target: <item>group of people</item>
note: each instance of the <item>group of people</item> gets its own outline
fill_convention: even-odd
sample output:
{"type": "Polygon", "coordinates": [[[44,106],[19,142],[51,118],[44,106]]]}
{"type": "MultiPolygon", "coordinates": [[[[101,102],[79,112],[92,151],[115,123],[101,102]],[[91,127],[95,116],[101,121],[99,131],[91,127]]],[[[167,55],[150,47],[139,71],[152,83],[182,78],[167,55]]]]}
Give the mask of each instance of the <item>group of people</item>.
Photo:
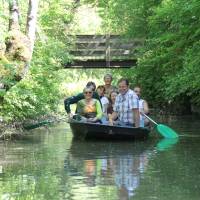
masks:
{"type": "Polygon", "coordinates": [[[128,79],[122,78],[118,81],[118,88],[112,85],[112,81],[113,79],[111,74],[106,74],[104,77],[104,85],[101,85],[96,88],[95,82],[88,82],[82,93],[79,93],[78,95],[67,98],[64,102],[66,112],[67,112],[70,119],[74,116],[71,112],[70,105],[76,103],[77,103],[76,113],[80,120],[84,122],[90,122],[94,123],[99,122],[104,124],[128,126],[143,127],[148,123],[144,117],[143,113],[148,114],[149,110],[147,102],[141,98],[141,88],[137,85],[132,91],[129,87],[129,83],[128,79]]]}

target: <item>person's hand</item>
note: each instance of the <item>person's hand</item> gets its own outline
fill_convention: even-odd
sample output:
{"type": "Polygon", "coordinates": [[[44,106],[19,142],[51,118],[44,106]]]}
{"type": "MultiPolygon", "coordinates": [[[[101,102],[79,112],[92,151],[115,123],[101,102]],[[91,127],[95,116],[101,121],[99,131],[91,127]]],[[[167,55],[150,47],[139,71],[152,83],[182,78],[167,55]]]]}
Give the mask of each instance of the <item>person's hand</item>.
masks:
{"type": "Polygon", "coordinates": [[[140,112],[141,115],[144,116],[144,112],[140,112]]]}
{"type": "Polygon", "coordinates": [[[109,125],[113,126],[114,125],[113,120],[109,120],[109,125]]]}
{"type": "Polygon", "coordinates": [[[68,113],[68,119],[72,119],[73,118],[73,114],[72,113],[68,113]]]}
{"type": "Polygon", "coordinates": [[[109,121],[109,125],[113,125],[113,121],[112,116],[110,113],[108,116],[109,121]]]}
{"type": "Polygon", "coordinates": [[[89,118],[88,117],[87,122],[92,122],[92,119],[94,118],[89,118]]]}
{"type": "Polygon", "coordinates": [[[97,120],[96,116],[95,118],[90,118],[89,117],[88,122],[96,122],[97,120]]]}

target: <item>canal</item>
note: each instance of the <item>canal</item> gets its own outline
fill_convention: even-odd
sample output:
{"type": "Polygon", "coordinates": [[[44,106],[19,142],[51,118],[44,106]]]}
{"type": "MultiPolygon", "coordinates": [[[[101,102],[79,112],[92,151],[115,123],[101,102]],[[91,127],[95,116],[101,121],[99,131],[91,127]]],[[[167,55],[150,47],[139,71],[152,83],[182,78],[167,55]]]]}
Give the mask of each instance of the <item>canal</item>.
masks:
{"type": "Polygon", "coordinates": [[[182,200],[199,200],[200,194],[200,119],[189,116],[184,117],[171,117],[163,120],[168,124],[179,132],[181,136],[178,140],[168,140],[160,138],[154,131],[151,136],[147,141],[125,142],[120,142],[74,141],[68,124],[57,124],[48,128],[35,129],[29,132],[25,132],[23,137],[19,140],[0,142],[0,199],[5,200],[15,199],[24,200],[28,200],[32,199],[36,200],[60,200],[64,199],[75,200],[108,200],[121,200],[132,199],[141,200],[152,199],[167,200],[171,199],[182,200]]]}

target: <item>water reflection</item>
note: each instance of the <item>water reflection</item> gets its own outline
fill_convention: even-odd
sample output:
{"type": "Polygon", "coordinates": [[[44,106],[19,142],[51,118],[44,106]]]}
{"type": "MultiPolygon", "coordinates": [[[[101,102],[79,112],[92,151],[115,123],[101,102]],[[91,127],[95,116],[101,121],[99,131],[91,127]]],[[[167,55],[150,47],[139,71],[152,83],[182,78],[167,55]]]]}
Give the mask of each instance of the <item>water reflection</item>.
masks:
{"type": "Polygon", "coordinates": [[[84,178],[83,182],[89,187],[94,187],[98,185],[111,186],[117,190],[119,199],[128,199],[136,194],[135,192],[140,184],[140,181],[146,168],[148,164],[149,158],[153,148],[153,144],[151,142],[119,143],[115,142],[115,143],[86,142],[74,141],[71,146],[70,153],[65,162],[66,169],[73,169],[71,172],[71,176],[83,176],[84,178]],[[81,168],[82,170],[81,174],[73,173],[76,171],[80,171],[81,168]],[[75,165],[77,169],[74,169],[75,165]]]}
{"type": "Polygon", "coordinates": [[[200,147],[199,149],[200,139],[199,135],[200,125],[199,120],[193,121],[187,120],[168,125],[185,134],[176,141],[154,138],[153,140],[149,139],[145,141],[133,142],[84,142],[72,141],[72,135],[66,124],[62,125],[57,125],[49,130],[33,130],[34,135],[27,134],[24,140],[5,142],[0,143],[0,199],[25,199],[44,200],[48,199],[57,200],[61,200],[65,199],[69,200],[99,200],[106,199],[113,200],[134,199],[138,200],[151,199],[159,199],[163,200],[174,199],[189,200],[187,199],[199,200],[200,192],[200,147]]]}
{"type": "Polygon", "coordinates": [[[156,149],[160,151],[168,150],[174,146],[179,140],[179,138],[165,138],[161,139],[158,143],[157,142],[156,149]]]}

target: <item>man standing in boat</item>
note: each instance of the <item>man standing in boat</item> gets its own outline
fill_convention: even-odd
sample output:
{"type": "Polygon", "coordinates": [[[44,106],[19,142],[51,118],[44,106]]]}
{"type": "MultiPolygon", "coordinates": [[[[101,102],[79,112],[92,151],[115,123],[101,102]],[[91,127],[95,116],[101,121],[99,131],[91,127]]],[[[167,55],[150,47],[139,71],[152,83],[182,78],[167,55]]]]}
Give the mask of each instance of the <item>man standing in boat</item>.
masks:
{"type": "Polygon", "coordinates": [[[113,91],[117,92],[118,91],[116,87],[111,84],[113,79],[111,74],[107,74],[104,76],[104,80],[105,86],[104,84],[105,92],[104,96],[108,98],[109,98],[111,92],[113,91]]]}
{"type": "Polygon", "coordinates": [[[119,121],[117,123],[120,125],[132,126],[139,127],[140,118],[139,109],[139,101],[138,97],[135,93],[135,92],[130,89],[129,88],[129,82],[127,79],[123,78],[119,80],[118,83],[119,94],[117,95],[113,110],[115,111],[109,117],[109,121],[110,125],[113,125],[113,120],[115,120],[118,116],[119,121]]]}

